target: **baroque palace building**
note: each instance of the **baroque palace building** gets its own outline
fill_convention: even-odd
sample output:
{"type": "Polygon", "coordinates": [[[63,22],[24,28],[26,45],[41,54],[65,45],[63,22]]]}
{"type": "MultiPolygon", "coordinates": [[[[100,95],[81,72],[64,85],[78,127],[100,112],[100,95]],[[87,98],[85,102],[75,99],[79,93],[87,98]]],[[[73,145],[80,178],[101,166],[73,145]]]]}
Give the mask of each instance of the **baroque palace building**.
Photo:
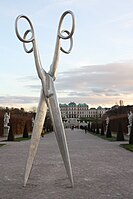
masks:
{"type": "Polygon", "coordinates": [[[75,102],[71,102],[68,104],[59,104],[61,112],[62,119],[67,121],[70,124],[76,125],[79,119],[82,118],[101,118],[102,116],[106,111],[105,109],[100,106],[96,109],[97,108],[90,108],[89,110],[89,106],[85,103],[81,104],[82,103],[76,104],[75,102]]]}

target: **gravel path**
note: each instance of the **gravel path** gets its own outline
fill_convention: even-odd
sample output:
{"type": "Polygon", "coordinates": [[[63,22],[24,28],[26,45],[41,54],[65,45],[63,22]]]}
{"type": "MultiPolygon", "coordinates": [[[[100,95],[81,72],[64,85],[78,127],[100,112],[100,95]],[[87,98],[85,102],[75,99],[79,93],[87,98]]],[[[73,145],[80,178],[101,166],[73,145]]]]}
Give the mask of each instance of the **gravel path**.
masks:
{"type": "Polygon", "coordinates": [[[120,142],[109,142],[101,139],[88,133],[86,134],[80,130],[73,130],[67,129],[66,132],[69,148],[73,172],[75,186],[71,189],[70,183],[65,170],[56,141],[54,133],[48,134],[43,138],[41,138],[37,154],[34,163],[31,174],[26,187],[23,187],[23,180],[24,172],[30,141],[14,142],[9,142],[4,146],[0,148],[0,199],[109,199],[133,199],[133,153],[119,147],[120,142]]]}

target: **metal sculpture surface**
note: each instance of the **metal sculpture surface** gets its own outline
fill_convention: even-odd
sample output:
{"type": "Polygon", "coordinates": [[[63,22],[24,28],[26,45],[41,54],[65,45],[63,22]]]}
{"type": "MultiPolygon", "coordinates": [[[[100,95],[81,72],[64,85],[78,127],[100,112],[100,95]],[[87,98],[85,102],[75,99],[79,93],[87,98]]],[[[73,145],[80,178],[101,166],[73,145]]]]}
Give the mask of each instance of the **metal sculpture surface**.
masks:
{"type": "Polygon", "coordinates": [[[56,79],[57,69],[59,58],[59,54],[60,50],[65,53],[70,53],[73,45],[72,35],[73,35],[75,28],[75,21],[73,13],[71,11],[67,11],[62,14],[62,15],[59,22],[55,51],[52,64],[51,64],[49,72],[46,72],[42,67],[39,52],[37,45],[36,39],[35,38],[35,34],[33,26],[30,20],[27,16],[21,15],[20,15],[16,18],[15,27],[16,34],[19,40],[23,42],[24,50],[27,52],[25,53],[29,53],[33,52],[34,54],[35,63],[38,75],[41,81],[42,85],[41,93],[39,102],[36,116],[34,124],[29,152],[29,153],[26,165],[24,181],[24,186],[26,185],[32,166],[37,150],[45,118],[47,110],[47,108],[49,109],[51,117],[53,124],[54,130],[59,148],[63,159],[66,170],[72,186],[73,186],[73,178],[71,164],[69,154],[64,127],[62,121],[60,110],[58,103],[58,102],[54,85],[54,80],[56,79]],[[18,23],[21,18],[23,18],[28,21],[29,25],[30,25],[30,29],[26,30],[23,36],[20,35],[18,29],[18,23]],[[72,26],[71,31],[65,30],[61,30],[62,24],[64,17],[69,14],[71,16],[72,20],[72,26]],[[70,46],[69,50],[64,50],[61,46],[61,39],[70,39],[70,46]],[[27,49],[26,43],[31,43],[32,46],[31,49],[27,49]],[[29,34],[31,35],[30,39],[27,38],[29,38],[29,34]]]}

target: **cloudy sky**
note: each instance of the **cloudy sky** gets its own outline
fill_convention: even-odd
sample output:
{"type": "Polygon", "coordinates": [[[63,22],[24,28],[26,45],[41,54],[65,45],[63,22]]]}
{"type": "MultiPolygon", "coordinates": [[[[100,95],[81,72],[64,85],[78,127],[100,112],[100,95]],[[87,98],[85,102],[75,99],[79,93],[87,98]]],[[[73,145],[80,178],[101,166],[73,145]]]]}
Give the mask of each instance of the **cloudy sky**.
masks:
{"type": "Polygon", "coordinates": [[[48,71],[53,58],[58,24],[60,16],[64,11],[69,10],[73,11],[76,19],[76,30],[73,37],[74,45],[71,53],[68,55],[60,52],[60,60],[57,79],[55,83],[59,101],[61,103],[68,103],[73,100],[77,103],[86,103],[91,107],[96,107],[100,105],[104,107],[110,107],[122,100],[124,101],[124,105],[133,104],[133,0],[46,0],[27,0],[20,1],[14,0],[4,0],[0,2],[0,22],[1,26],[0,31],[0,100],[0,106],[17,107],[32,107],[37,106],[39,98],[41,85],[35,67],[33,54],[26,54],[24,51],[23,46],[16,36],[15,31],[15,20],[18,15],[23,14],[29,16],[34,25],[36,37],[39,47],[43,68],[48,71]]]}

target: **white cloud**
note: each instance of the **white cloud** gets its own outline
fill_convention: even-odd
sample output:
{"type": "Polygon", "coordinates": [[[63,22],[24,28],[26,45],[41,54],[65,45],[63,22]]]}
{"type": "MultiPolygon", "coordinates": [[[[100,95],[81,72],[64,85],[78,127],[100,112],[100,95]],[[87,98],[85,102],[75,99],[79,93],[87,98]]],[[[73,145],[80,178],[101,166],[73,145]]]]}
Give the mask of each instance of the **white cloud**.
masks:
{"type": "MultiPolygon", "coordinates": [[[[96,106],[100,105],[105,106],[111,106],[117,102],[121,99],[123,100],[125,104],[132,104],[133,92],[133,61],[126,61],[128,62],[113,63],[102,65],[92,65],[79,67],[75,70],[67,71],[59,73],[56,81],[55,82],[58,98],[61,103],[69,103],[70,101],[74,101],[78,103],[82,102],[86,102],[92,106],[96,106]]],[[[38,99],[37,94],[39,95],[41,86],[39,81],[37,81],[37,76],[26,76],[18,80],[24,82],[24,86],[29,90],[29,96],[18,95],[10,96],[0,96],[0,103],[7,106],[10,104],[10,106],[16,105],[21,106],[26,106],[26,105],[30,106],[38,103],[38,99]],[[33,97],[34,93],[36,96],[33,97]]]]}
{"type": "Polygon", "coordinates": [[[25,108],[25,107],[29,108],[30,107],[37,106],[38,101],[38,97],[22,96],[13,96],[7,95],[9,96],[0,96],[0,102],[1,106],[8,107],[21,107],[25,108]]]}
{"type": "Polygon", "coordinates": [[[113,101],[119,101],[119,99],[124,99],[128,102],[132,103],[133,83],[133,63],[127,63],[123,62],[121,63],[114,63],[103,65],[96,65],[86,66],[79,68],[78,67],[76,71],[72,70],[74,71],[65,72],[61,73],[57,80],[56,86],[57,90],[59,93],[59,97],[64,101],[65,100],[65,101],[69,99],[70,101],[74,99],[79,101],[82,100],[87,102],[90,103],[100,104],[100,103],[104,104],[104,103],[108,104],[108,100],[112,102],[112,104],[116,102],[113,101]],[[64,100],[63,99],[64,92],[65,90],[65,98],[64,100]],[[129,101],[129,99],[131,95],[131,99],[129,101]],[[61,95],[62,92],[62,97],[61,95]],[[66,97],[67,94],[67,98],[66,97]]]}

